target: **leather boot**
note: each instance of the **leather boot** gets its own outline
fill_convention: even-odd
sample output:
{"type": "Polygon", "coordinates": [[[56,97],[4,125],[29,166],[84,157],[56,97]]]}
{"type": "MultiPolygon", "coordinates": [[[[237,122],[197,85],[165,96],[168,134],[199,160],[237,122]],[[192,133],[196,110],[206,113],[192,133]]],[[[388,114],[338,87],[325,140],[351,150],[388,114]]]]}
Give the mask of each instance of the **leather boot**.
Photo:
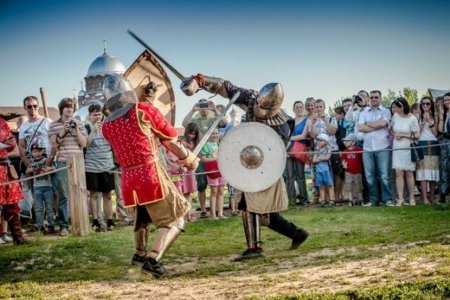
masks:
{"type": "Polygon", "coordinates": [[[283,218],[279,213],[270,213],[270,222],[268,226],[271,229],[287,237],[293,239],[289,250],[293,250],[296,249],[308,238],[309,234],[307,231],[299,227],[283,218]]]}

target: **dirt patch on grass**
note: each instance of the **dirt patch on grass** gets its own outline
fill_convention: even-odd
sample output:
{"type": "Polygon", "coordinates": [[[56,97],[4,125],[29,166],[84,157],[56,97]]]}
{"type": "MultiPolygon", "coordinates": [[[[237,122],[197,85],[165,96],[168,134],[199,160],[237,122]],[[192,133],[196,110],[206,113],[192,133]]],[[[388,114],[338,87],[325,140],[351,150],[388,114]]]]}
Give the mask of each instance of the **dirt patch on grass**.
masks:
{"type": "MultiPolygon", "coordinates": [[[[438,256],[425,253],[412,255],[408,249],[415,248],[413,244],[395,251],[391,249],[397,246],[381,247],[389,253],[383,257],[358,261],[342,262],[318,266],[301,265],[300,260],[307,260],[328,255],[336,255],[335,251],[326,250],[289,260],[276,262],[269,267],[265,266],[255,272],[258,268],[258,264],[248,265],[243,262],[241,271],[223,272],[218,275],[205,278],[190,278],[184,275],[195,272],[202,265],[215,263],[200,261],[187,262],[167,266],[171,276],[167,278],[158,280],[154,279],[150,276],[142,274],[139,268],[130,267],[124,280],[111,282],[90,282],[76,283],[46,284],[44,288],[45,298],[106,299],[140,299],[144,298],[159,299],[244,299],[252,296],[264,297],[287,294],[300,294],[323,291],[334,292],[354,288],[390,285],[418,280],[444,278],[450,275],[450,268],[449,264],[450,246],[442,246],[446,255],[438,256]]],[[[357,251],[354,249],[344,249],[339,251],[357,251]]]]}

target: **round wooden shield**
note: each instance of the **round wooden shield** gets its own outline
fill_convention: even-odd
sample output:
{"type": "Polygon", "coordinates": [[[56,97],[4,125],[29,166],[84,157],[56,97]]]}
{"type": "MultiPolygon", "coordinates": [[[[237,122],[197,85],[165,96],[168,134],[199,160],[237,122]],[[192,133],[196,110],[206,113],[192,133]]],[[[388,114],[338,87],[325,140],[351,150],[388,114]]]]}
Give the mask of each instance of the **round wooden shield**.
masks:
{"type": "Polygon", "coordinates": [[[286,152],[284,143],[276,132],[268,126],[257,122],[243,123],[235,127],[223,137],[220,143],[218,155],[219,168],[220,172],[225,178],[230,185],[245,192],[257,192],[265,190],[274,184],[281,176],[284,170],[286,161],[286,152]]]}
{"type": "Polygon", "coordinates": [[[128,79],[134,88],[140,102],[151,102],[166,118],[173,126],[175,123],[175,98],[171,82],[163,68],[152,54],[146,49],[133,63],[126,71],[123,76],[128,79]]]}

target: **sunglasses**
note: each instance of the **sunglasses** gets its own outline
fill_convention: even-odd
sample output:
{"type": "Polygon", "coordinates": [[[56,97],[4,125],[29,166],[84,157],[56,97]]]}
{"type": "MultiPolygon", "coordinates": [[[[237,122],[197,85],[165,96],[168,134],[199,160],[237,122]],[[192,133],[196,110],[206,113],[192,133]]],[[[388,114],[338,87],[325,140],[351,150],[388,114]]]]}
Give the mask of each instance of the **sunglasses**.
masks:
{"type": "Polygon", "coordinates": [[[27,105],[26,108],[30,110],[33,108],[36,109],[38,108],[38,105],[27,105]]]}
{"type": "Polygon", "coordinates": [[[429,106],[432,104],[430,102],[426,102],[422,103],[422,105],[426,106],[424,105],[429,106]]]}

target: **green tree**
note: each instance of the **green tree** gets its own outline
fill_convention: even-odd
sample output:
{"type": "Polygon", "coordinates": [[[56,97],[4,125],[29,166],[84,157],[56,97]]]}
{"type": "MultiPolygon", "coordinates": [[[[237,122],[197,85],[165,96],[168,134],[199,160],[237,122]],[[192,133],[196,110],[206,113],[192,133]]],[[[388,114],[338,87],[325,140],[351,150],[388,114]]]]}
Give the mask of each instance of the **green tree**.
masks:
{"type": "Polygon", "coordinates": [[[382,97],[381,105],[384,107],[389,108],[391,104],[397,97],[396,93],[391,89],[388,89],[388,94],[382,97]]]}
{"type": "Polygon", "coordinates": [[[409,105],[411,105],[417,102],[418,102],[418,91],[415,89],[409,87],[405,87],[403,90],[403,95],[404,97],[407,101],[409,105]]]}
{"type": "Polygon", "coordinates": [[[339,106],[342,106],[342,100],[336,100],[334,104],[329,106],[328,109],[328,114],[329,116],[333,116],[334,114],[334,109],[339,106]]]}

